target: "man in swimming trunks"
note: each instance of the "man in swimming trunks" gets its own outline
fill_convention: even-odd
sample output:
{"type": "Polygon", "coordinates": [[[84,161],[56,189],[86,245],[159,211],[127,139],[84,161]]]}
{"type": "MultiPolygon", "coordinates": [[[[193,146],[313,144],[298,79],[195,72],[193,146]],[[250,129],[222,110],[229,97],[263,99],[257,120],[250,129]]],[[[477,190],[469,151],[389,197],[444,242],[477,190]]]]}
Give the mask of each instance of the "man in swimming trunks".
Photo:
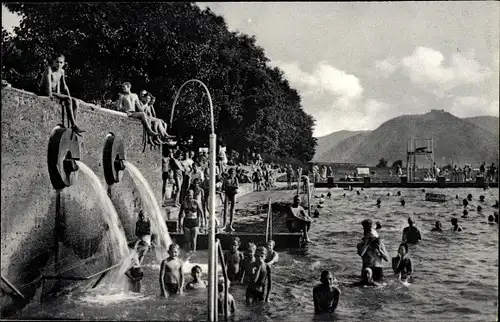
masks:
{"type": "Polygon", "coordinates": [[[321,274],[321,278],[320,279],[321,283],[313,288],[313,299],[315,310],[315,314],[334,313],[338,305],[339,300],[341,293],[338,287],[334,287],[334,278],[331,272],[327,270],[323,270],[321,274]]]}
{"type": "Polygon", "coordinates": [[[402,243],[399,247],[398,251],[398,255],[392,259],[392,267],[394,272],[398,278],[399,281],[403,281],[407,283],[409,282],[412,272],[412,263],[411,259],[407,256],[408,250],[408,246],[406,243],[402,243]]]}
{"type": "Polygon", "coordinates": [[[55,97],[61,100],[67,113],[72,130],[78,135],[81,133],[86,131],[79,128],[76,124],[76,114],[78,106],[78,100],[71,97],[65,78],[65,72],[63,68],[65,64],[65,56],[61,54],[56,54],[53,59],[52,64],[46,68],[42,76],[39,86],[41,95],[46,95],[51,99],[55,97]],[[61,82],[64,91],[67,93],[65,95],[61,93],[61,82]]]}
{"type": "Polygon", "coordinates": [[[287,227],[289,231],[293,232],[298,230],[303,233],[303,240],[306,242],[310,242],[308,234],[312,220],[301,205],[301,199],[299,195],[295,195],[293,201],[289,214],[287,218],[287,227]]]}
{"type": "Polygon", "coordinates": [[[196,248],[197,238],[199,226],[199,222],[203,215],[203,211],[202,206],[194,197],[194,191],[189,189],[187,195],[181,206],[179,213],[178,226],[183,228],[184,236],[186,243],[186,249],[191,248],[192,253],[196,252],[196,248]]]}
{"type": "Polygon", "coordinates": [[[408,222],[409,226],[403,229],[402,242],[405,243],[413,244],[417,244],[419,240],[423,240],[420,232],[417,228],[413,226],[414,222],[411,218],[408,218],[408,222]]]}
{"type": "Polygon", "coordinates": [[[141,102],[137,94],[131,92],[131,84],[128,82],[124,82],[122,85],[122,92],[117,102],[117,106],[120,111],[124,111],[128,117],[140,119],[150,135],[154,136],[158,134],[152,130],[150,122],[145,112],[141,102]]]}
{"type": "Polygon", "coordinates": [[[178,258],[179,252],[179,246],[174,243],[170,245],[168,252],[170,256],[163,260],[161,264],[160,271],[160,281],[161,297],[167,297],[174,294],[182,294],[183,292],[184,279],[183,268],[183,262],[178,258]]]}
{"type": "Polygon", "coordinates": [[[362,273],[367,268],[369,268],[374,280],[378,282],[383,278],[383,260],[388,261],[389,257],[384,244],[380,239],[377,231],[373,228],[373,224],[370,218],[362,221],[364,235],[361,241],[357,246],[358,254],[362,259],[363,264],[362,269],[362,273]]]}

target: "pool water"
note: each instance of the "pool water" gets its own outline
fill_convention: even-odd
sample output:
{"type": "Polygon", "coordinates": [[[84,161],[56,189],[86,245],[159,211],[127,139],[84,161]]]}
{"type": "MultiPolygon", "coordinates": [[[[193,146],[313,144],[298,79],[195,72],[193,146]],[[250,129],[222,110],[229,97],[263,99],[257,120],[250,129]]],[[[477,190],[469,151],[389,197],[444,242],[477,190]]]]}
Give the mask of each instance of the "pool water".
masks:
{"type": "MultiPolygon", "coordinates": [[[[358,321],[497,321],[498,267],[498,224],[488,225],[487,216],[498,210],[492,207],[498,197],[498,189],[426,189],[426,192],[447,194],[447,203],[427,202],[421,189],[400,189],[402,197],[396,195],[398,189],[366,189],[358,196],[355,191],[331,189],[332,199],[325,198],[324,208],[320,210],[320,217],[313,222],[310,233],[313,243],[306,249],[281,252],[279,262],[273,271],[273,286],[270,303],[249,308],[244,305],[245,288],[234,284],[230,290],[237,303],[237,321],[268,321],[272,320],[297,321],[331,320],[358,321]],[[393,277],[390,261],[385,264],[384,274],[387,285],[381,288],[359,288],[346,285],[357,280],[361,267],[361,260],[356,251],[356,245],[362,236],[361,220],[368,218],[381,223],[380,235],[391,257],[395,256],[409,215],[424,236],[420,244],[410,247],[409,255],[413,260],[414,282],[406,287],[393,277]],[[315,317],[313,313],[312,289],[318,282],[323,269],[330,269],[337,278],[342,293],[338,309],[334,316],[315,317]],[[470,192],[474,200],[468,204],[469,218],[460,218],[463,210],[462,201],[470,192]],[[455,215],[459,220],[459,224],[466,229],[462,232],[452,232],[450,220],[455,215]],[[444,233],[430,232],[436,220],[441,220],[444,233]],[[383,201],[379,209],[375,204],[377,197],[383,201]],[[483,207],[482,213],[476,213],[477,204],[483,207]],[[401,207],[400,198],[405,198],[406,205],[401,207]],[[484,202],[479,202],[479,194],[486,197],[484,202]]],[[[205,320],[207,309],[205,291],[186,292],[184,296],[165,299],[159,297],[159,266],[151,252],[145,261],[145,274],[141,294],[126,293],[108,294],[98,290],[80,290],[40,304],[35,301],[12,318],[94,319],[135,320],[205,320]]],[[[206,275],[207,252],[199,251],[187,266],[200,262],[206,275]]],[[[264,200],[270,197],[274,200],[283,195],[283,191],[262,192],[264,200]]],[[[325,194],[329,189],[316,189],[316,195],[325,194]]],[[[315,207],[319,199],[312,199],[315,207]]]]}

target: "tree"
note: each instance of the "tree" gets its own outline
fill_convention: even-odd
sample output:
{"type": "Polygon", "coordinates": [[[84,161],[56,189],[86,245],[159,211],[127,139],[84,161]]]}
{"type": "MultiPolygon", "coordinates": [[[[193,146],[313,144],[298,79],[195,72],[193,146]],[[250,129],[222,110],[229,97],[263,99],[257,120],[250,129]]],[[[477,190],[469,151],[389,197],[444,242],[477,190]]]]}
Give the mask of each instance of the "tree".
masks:
{"type": "Polygon", "coordinates": [[[402,168],[403,166],[403,161],[401,160],[397,160],[393,162],[392,167],[393,168],[395,169],[399,167],[398,166],[402,168]]]}
{"type": "Polygon", "coordinates": [[[385,158],[381,158],[380,160],[379,158],[378,164],[375,166],[378,168],[386,168],[388,163],[388,162],[385,158]]]}
{"type": "MultiPolygon", "coordinates": [[[[290,87],[281,70],[270,67],[263,48],[258,47],[256,37],[229,31],[223,17],[217,15],[208,8],[203,10],[193,3],[55,3],[42,5],[30,3],[6,3],[7,8],[23,16],[20,26],[15,29],[15,36],[10,38],[2,32],[2,44],[11,42],[17,53],[3,63],[12,86],[33,91],[42,71],[56,52],[62,52],[66,57],[68,82],[72,95],[91,102],[101,102],[117,98],[120,83],[130,81],[134,92],[146,89],[156,97],[155,107],[157,116],[169,123],[173,99],[177,91],[186,80],[197,78],[206,84],[213,100],[216,132],[225,142],[229,151],[236,150],[241,156],[246,147],[281,157],[292,157],[307,163],[314,156],[316,140],[312,135],[314,119],[303,111],[299,93],[290,87]]],[[[185,86],[176,106],[171,131],[181,137],[192,135],[198,147],[207,143],[207,134],[210,130],[208,97],[198,84],[193,83],[185,86]]]]}

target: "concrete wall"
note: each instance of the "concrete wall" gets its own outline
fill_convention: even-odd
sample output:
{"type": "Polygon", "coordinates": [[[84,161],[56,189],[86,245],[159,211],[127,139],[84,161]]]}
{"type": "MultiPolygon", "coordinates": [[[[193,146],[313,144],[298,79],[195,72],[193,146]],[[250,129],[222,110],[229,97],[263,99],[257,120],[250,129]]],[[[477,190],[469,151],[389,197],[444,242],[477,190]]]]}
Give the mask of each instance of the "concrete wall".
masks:
{"type": "MultiPolygon", "coordinates": [[[[2,89],[1,199],[1,274],[17,287],[28,297],[33,297],[40,284],[40,274],[56,274],[62,272],[66,275],[85,276],[107,267],[108,263],[103,254],[103,237],[106,227],[102,217],[101,207],[96,200],[96,195],[87,179],[79,172],[76,184],[61,191],[61,211],[59,215],[64,223],[64,229],[58,235],[61,241],[59,249],[60,259],[57,264],[54,259],[54,230],[56,226],[56,193],[51,184],[47,168],[47,151],[50,133],[61,120],[61,108],[59,104],[27,92],[11,88],[2,89]]],[[[125,114],[102,109],[93,110],[88,104],[82,104],[77,114],[77,124],[86,131],[80,139],[80,159],[96,173],[104,187],[107,188],[103,173],[102,162],[105,137],[110,131],[123,140],[127,159],[139,169],[150,184],[159,202],[161,194],[161,151],[148,148],[142,153],[143,128],[138,120],[128,119],[125,114]]],[[[136,214],[141,205],[137,189],[125,171],[122,180],[111,187],[111,198],[116,207],[127,236],[132,238],[136,214]]],[[[2,291],[1,297],[3,316],[12,305],[12,297],[2,291]]]]}

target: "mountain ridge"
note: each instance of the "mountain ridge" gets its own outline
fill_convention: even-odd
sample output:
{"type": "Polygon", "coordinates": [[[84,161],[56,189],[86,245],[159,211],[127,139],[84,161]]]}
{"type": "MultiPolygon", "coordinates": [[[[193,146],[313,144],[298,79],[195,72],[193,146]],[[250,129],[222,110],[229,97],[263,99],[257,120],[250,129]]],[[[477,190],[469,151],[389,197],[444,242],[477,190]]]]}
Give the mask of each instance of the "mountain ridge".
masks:
{"type": "MultiPolygon", "coordinates": [[[[382,156],[391,163],[397,160],[406,160],[406,145],[409,138],[434,138],[435,161],[439,164],[456,162],[461,163],[496,162],[498,158],[498,117],[492,116],[483,116],[468,118],[460,118],[442,110],[434,110],[424,114],[402,115],[386,121],[376,129],[372,131],[360,131],[356,134],[350,135],[322,153],[315,155],[315,161],[322,162],[340,162],[363,163],[375,165],[382,156]]],[[[422,157],[417,160],[419,164],[428,162],[422,157]]]]}

